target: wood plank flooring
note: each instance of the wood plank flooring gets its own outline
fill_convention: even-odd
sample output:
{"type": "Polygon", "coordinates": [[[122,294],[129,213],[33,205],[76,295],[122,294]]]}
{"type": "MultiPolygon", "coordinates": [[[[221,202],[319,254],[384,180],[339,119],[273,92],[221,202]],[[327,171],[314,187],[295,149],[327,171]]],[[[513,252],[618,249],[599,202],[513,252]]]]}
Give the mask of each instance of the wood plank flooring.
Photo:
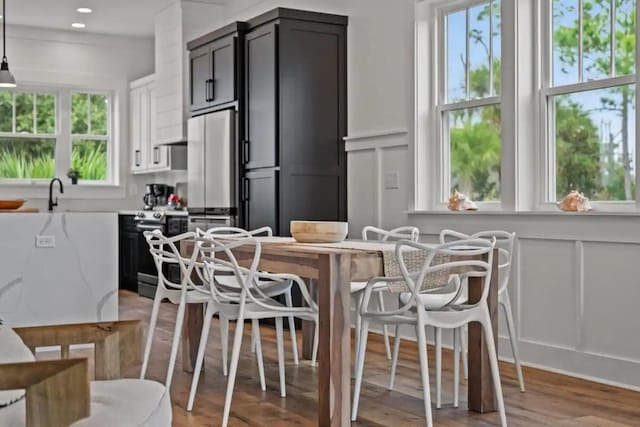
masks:
{"type": "MultiPolygon", "coordinates": [[[[502,362],[500,366],[509,426],[610,427],[640,426],[640,393],[633,392],[530,368],[523,368],[527,392],[520,393],[512,364],[502,362]]],[[[293,364],[289,336],[285,334],[287,364],[286,369],[287,398],[280,398],[275,333],[273,329],[265,326],[262,330],[262,345],[264,354],[267,392],[260,391],[256,360],[249,348],[249,329],[245,327],[245,335],[231,412],[231,426],[316,426],[316,370],[305,360],[298,367],[293,364]]],[[[372,333],[369,340],[359,419],[353,426],[411,426],[425,425],[417,352],[414,342],[404,341],[401,347],[395,391],[386,390],[389,363],[386,359],[381,337],[372,333]]],[[[220,426],[227,381],[221,370],[219,327],[216,319],[211,330],[204,372],[201,377],[194,410],[189,414],[185,409],[192,376],[182,371],[179,353],[171,394],[174,407],[174,426],[220,426]]],[[[443,355],[443,409],[433,411],[435,426],[468,426],[481,427],[498,425],[498,415],[470,413],[466,409],[466,387],[462,381],[460,408],[456,409],[451,406],[453,382],[452,354],[446,351],[443,355]]],[[[165,302],[161,309],[152,352],[148,377],[164,383],[169,355],[175,316],[175,306],[165,302]]],[[[120,294],[120,313],[122,319],[142,319],[146,324],[150,316],[152,301],[123,290],[120,294]]],[[[435,398],[432,352],[429,351],[432,391],[435,398]]],[[[129,372],[130,376],[136,376],[138,372],[129,372]]]]}

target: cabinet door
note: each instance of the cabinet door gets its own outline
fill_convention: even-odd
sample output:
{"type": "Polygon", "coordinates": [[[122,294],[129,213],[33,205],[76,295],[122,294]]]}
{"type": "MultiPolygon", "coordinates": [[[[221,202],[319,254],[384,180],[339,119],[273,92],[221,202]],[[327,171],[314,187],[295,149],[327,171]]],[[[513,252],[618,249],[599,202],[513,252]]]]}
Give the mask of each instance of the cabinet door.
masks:
{"type": "Polygon", "coordinates": [[[119,255],[120,281],[119,288],[126,289],[137,292],[137,276],[138,268],[137,259],[139,247],[139,234],[136,232],[121,232],[120,233],[119,255]]]}
{"type": "Polygon", "coordinates": [[[156,118],[157,116],[157,104],[156,91],[155,87],[151,86],[147,89],[146,95],[149,107],[148,116],[149,137],[148,156],[148,170],[165,169],[169,167],[168,147],[161,145],[155,145],[157,138],[156,118]]]}
{"type": "Polygon", "coordinates": [[[210,46],[206,45],[196,49],[192,50],[189,55],[190,71],[190,103],[192,111],[202,109],[208,107],[210,98],[210,88],[212,77],[210,46]]]}
{"type": "Polygon", "coordinates": [[[264,170],[247,172],[243,184],[243,198],[245,202],[245,228],[251,230],[266,226],[271,227],[276,235],[278,234],[277,190],[278,182],[278,171],[273,170],[264,170]]]}
{"type": "Polygon", "coordinates": [[[144,143],[148,133],[147,126],[147,114],[148,110],[146,101],[145,88],[137,88],[130,91],[130,106],[131,110],[130,114],[131,144],[131,171],[138,172],[145,170],[147,164],[146,151],[144,148],[144,143]]]}
{"type": "Polygon", "coordinates": [[[245,83],[246,95],[245,140],[243,144],[243,159],[246,168],[251,169],[277,166],[277,117],[277,57],[276,53],[277,43],[277,24],[263,26],[247,34],[245,40],[245,83]]]}
{"type": "Polygon", "coordinates": [[[213,70],[212,81],[209,85],[210,97],[210,105],[216,105],[234,101],[236,98],[236,85],[235,81],[236,69],[236,46],[237,38],[234,34],[211,43],[210,47],[211,69],[213,70]]]}

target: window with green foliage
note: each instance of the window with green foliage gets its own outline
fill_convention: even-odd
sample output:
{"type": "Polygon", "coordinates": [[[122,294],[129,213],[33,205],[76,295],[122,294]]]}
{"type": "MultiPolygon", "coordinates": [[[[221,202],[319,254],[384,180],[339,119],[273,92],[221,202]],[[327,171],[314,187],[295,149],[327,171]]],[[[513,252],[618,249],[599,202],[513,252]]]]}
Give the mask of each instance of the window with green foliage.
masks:
{"type": "Polygon", "coordinates": [[[110,173],[110,95],[103,93],[77,92],[66,89],[29,91],[18,88],[14,90],[0,90],[0,180],[47,180],[56,176],[63,177],[70,168],[79,171],[81,182],[109,182],[110,173]],[[65,118],[66,122],[59,122],[59,118],[65,118]]]}
{"type": "Polygon", "coordinates": [[[81,93],[72,93],[71,99],[72,135],[72,168],[79,171],[81,179],[101,181],[107,179],[108,163],[107,159],[108,143],[108,122],[109,100],[107,96],[103,94],[81,93]]]}
{"type": "Polygon", "coordinates": [[[579,190],[593,201],[626,201],[635,199],[636,95],[636,0],[548,0],[550,49],[543,93],[547,108],[548,159],[550,175],[547,184],[547,200],[552,201],[559,200],[571,190],[579,190]]]}
{"type": "Polygon", "coordinates": [[[439,93],[438,114],[443,142],[443,154],[445,167],[442,192],[443,199],[455,190],[465,193],[477,201],[500,201],[501,129],[500,99],[501,65],[501,23],[500,0],[491,0],[464,8],[445,10],[441,13],[441,25],[444,30],[440,32],[439,44],[443,53],[439,93]]]}
{"type": "Polygon", "coordinates": [[[47,179],[55,176],[56,118],[56,96],[48,93],[41,93],[2,91],[0,95],[0,178],[9,179],[47,179]]]}

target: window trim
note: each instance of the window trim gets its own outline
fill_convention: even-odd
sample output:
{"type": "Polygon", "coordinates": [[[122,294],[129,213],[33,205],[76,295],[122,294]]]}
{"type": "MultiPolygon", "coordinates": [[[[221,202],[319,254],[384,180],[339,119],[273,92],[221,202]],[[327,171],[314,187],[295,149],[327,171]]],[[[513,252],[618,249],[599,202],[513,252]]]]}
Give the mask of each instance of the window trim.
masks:
{"type": "MultiPolygon", "coordinates": [[[[56,177],[64,178],[71,167],[71,154],[73,139],[77,138],[95,140],[105,140],[107,144],[107,179],[99,181],[78,179],[77,187],[106,188],[113,188],[118,187],[119,168],[116,156],[114,121],[115,95],[113,90],[105,90],[85,89],[81,87],[59,86],[21,85],[15,88],[2,89],[9,92],[18,93],[51,94],[55,98],[56,134],[35,134],[0,132],[0,137],[6,137],[18,139],[35,139],[40,138],[55,139],[55,149],[54,153],[56,177]],[[106,96],[109,101],[107,111],[107,135],[75,135],[71,133],[71,97],[73,93],[82,93],[106,96]]],[[[32,179],[0,178],[0,187],[34,187],[47,186],[51,179],[32,179]]],[[[15,101],[14,103],[14,117],[15,115],[15,101]]]]}

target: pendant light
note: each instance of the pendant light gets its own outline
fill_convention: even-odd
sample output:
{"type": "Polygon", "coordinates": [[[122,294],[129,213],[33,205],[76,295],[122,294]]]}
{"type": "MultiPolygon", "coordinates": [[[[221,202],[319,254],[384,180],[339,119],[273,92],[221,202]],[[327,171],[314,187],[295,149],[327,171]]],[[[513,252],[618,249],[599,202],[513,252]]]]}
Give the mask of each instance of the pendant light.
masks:
{"type": "Polygon", "coordinates": [[[15,79],[9,69],[9,66],[6,55],[6,0],[3,0],[2,20],[3,40],[3,54],[2,61],[0,64],[0,87],[7,88],[16,87],[15,79]]]}

